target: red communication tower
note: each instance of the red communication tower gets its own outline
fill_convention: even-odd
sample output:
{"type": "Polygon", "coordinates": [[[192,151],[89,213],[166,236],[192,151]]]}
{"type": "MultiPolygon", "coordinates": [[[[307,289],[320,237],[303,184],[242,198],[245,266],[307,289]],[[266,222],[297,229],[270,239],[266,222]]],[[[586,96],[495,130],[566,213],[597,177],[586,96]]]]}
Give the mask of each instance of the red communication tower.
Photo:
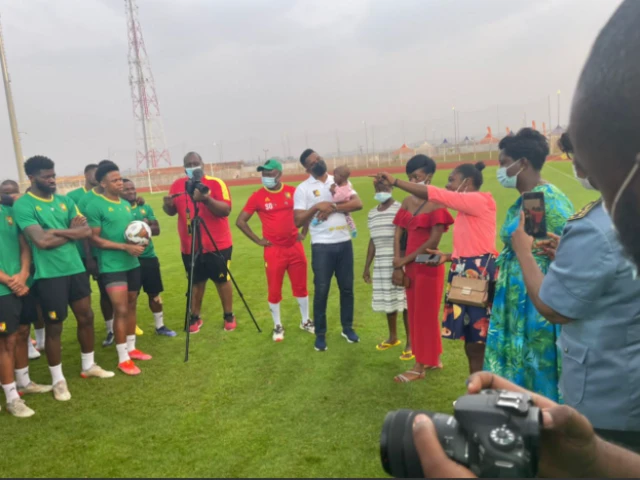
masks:
{"type": "Polygon", "coordinates": [[[171,165],[170,153],[166,147],[164,132],[154,80],[148,55],[146,49],[138,16],[138,9],[135,0],[125,0],[129,44],[128,59],[130,75],[129,79],[133,107],[134,119],[136,126],[136,140],[137,144],[136,159],[138,170],[148,170],[159,167],[163,164],[171,165]]]}

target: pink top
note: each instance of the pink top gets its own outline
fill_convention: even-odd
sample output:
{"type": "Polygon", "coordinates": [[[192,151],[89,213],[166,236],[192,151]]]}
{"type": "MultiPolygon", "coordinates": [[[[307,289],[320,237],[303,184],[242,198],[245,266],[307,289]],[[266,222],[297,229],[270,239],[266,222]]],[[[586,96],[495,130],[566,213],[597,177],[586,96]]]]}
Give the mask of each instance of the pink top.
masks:
{"type": "Polygon", "coordinates": [[[463,258],[480,256],[489,253],[498,254],[495,247],[496,237],[496,203],[490,192],[470,192],[466,193],[454,192],[432,186],[427,186],[429,200],[440,204],[458,212],[454,225],[452,258],[463,258]]]}
{"type": "Polygon", "coordinates": [[[345,202],[350,200],[355,193],[350,184],[346,184],[348,185],[340,186],[336,185],[335,192],[333,195],[333,199],[335,203],[340,203],[345,202]]]}

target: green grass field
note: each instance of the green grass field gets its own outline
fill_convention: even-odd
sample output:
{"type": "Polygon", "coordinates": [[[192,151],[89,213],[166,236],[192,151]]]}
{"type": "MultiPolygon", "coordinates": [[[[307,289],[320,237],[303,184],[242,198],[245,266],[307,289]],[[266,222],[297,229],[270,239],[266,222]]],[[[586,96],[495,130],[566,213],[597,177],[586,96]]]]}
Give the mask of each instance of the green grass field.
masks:
{"type": "MultiPolygon", "coordinates": [[[[146,334],[137,340],[141,349],[154,355],[153,361],[142,363],[143,374],[135,379],[121,374],[110,380],[81,380],[80,359],[73,316],[65,322],[63,368],[73,397],[69,403],[58,403],[49,395],[25,397],[38,414],[30,420],[20,420],[0,412],[1,451],[0,472],[8,477],[384,477],[379,458],[379,433],[387,410],[406,408],[451,412],[453,401],[464,392],[467,364],[460,342],[444,342],[443,371],[430,372],[425,381],[402,385],[393,383],[393,377],[412,365],[398,359],[401,347],[379,353],[374,347],[387,334],[385,317],[370,310],[371,287],[361,280],[368,238],[366,214],[375,204],[370,178],[355,178],[352,182],[366,205],[363,211],[354,214],[360,235],[355,241],[355,327],[361,338],[360,344],[348,345],[340,336],[338,290],[334,282],[328,309],[328,351],[320,354],[313,349],[313,337],[298,328],[299,312],[286,279],[282,309],[283,324],[287,330],[285,342],[276,345],[271,339],[272,324],[267,304],[262,251],[233,226],[234,256],[231,268],[264,333],[258,334],[237,295],[234,307],[240,325],[234,333],[222,331],[221,307],[213,286],[209,285],[203,312],[205,324],[200,334],[192,336],[190,362],[184,363],[184,333],[173,339],[153,334],[153,319],[146,306],[146,297],[140,302],[138,322],[146,334]]],[[[163,234],[155,240],[163,271],[165,316],[167,326],[181,331],[185,308],[185,276],[179,252],[175,220],[162,214],[160,194],[146,198],[159,213],[163,234]]],[[[565,190],[578,209],[596,196],[585,190],[573,179],[569,163],[551,163],[544,170],[545,178],[565,190]]],[[[499,225],[518,192],[498,186],[494,168],[486,169],[484,189],[493,192],[499,205],[499,225]]],[[[103,349],[104,326],[95,297],[97,361],[104,367],[116,369],[115,348],[103,349]]],[[[255,185],[232,188],[233,223],[255,185]]],[[[31,378],[49,384],[50,377],[44,357],[31,363],[31,378]]],[[[433,183],[444,186],[448,172],[440,171],[433,183]]],[[[452,237],[448,232],[441,243],[442,250],[449,251],[452,237]]],[[[259,232],[260,225],[256,217],[251,224],[259,232]]],[[[309,270],[310,295],[313,276],[309,270]]]]}

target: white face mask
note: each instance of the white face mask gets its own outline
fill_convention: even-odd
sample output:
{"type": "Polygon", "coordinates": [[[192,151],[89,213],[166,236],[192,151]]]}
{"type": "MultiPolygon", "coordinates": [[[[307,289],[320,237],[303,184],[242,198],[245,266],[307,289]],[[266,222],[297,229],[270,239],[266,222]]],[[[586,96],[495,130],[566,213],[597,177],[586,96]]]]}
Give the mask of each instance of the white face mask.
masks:
{"type": "Polygon", "coordinates": [[[574,175],[576,179],[583,187],[584,188],[588,190],[596,190],[596,189],[591,183],[588,178],[583,178],[579,177],[575,165],[573,165],[573,169],[574,175]]]}

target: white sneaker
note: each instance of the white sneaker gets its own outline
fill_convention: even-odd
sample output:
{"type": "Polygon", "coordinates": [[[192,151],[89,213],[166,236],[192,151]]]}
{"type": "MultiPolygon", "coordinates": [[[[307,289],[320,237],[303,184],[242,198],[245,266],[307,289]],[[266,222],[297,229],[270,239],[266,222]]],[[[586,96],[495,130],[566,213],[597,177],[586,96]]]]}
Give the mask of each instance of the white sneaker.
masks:
{"type": "Polygon", "coordinates": [[[31,342],[28,342],[28,356],[29,360],[32,360],[37,359],[41,357],[41,354],[31,342]]]}
{"type": "Polygon", "coordinates": [[[301,322],[300,327],[303,330],[309,333],[314,334],[315,334],[315,331],[314,322],[310,319],[305,322],[301,322]]]}
{"type": "Polygon", "coordinates": [[[115,373],[110,371],[106,371],[96,364],[94,364],[87,370],[83,370],[81,373],[82,378],[88,378],[92,377],[99,378],[111,378],[115,376],[115,373]]]}
{"type": "Polygon", "coordinates": [[[14,400],[10,403],[7,403],[7,411],[12,415],[19,418],[27,418],[33,416],[35,413],[35,411],[28,407],[22,399],[20,398],[14,400]]]}
{"type": "Polygon", "coordinates": [[[274,328],[272,337],[274,342],[280,342],[284,340],[284,329],[282,325],[278,325],[274,328]]]}
{"type": "Polygon", "coordinates": [[[51,392],[53,388],[51,385],[41,385],[31,381],[27,386],[23,387],[18,387],[18,391],[23,394],[38,394],[51,392]]]}
{"type": "Polygon", "coordinates": [[[71,395],[68,389],[66,380],[63,380],[53,385],[53,395],[56,400],[61,401],[68,401],[71,399],[71,395]]]}

